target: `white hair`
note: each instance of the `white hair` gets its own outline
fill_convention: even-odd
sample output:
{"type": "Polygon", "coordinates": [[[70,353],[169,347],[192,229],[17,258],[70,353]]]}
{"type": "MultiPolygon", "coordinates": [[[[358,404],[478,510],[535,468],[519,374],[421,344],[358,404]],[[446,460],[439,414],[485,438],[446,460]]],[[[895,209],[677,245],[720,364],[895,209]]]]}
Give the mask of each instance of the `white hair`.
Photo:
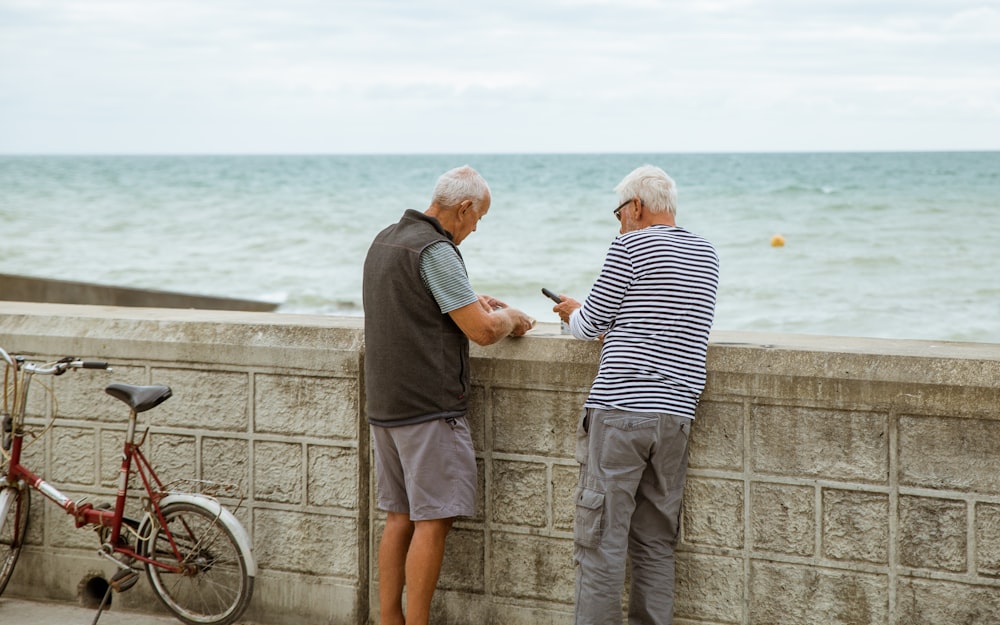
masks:
{"type": "Polygon", "coordinates": [[[661,213],[665,212],[672,216],[676,216],[677,200],[677,190],[674,180],[661,168],[647,164],[637,168],[623,178],[621,182],[614,189],[618,195],[619,201],[624,202],[637,197],[651,213],[661,213]]]}
{"type": "Polygon", "coordinates": [[[471,200],[477,211],[481,210],[482,203],[490,196],[489,186],[480,174],[468,165],[464,165],[450,170],[441,175],[438,179],[433,192],[432,202],[443,208],[451,208],[457,206],[466,200],[471,200]]]}

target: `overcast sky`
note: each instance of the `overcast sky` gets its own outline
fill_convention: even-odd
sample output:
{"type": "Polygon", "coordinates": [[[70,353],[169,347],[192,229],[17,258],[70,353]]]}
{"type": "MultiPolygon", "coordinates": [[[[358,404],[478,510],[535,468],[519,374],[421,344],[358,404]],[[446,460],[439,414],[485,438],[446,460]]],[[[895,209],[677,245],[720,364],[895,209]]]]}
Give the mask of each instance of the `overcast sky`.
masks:
{"type": "Polygon", "coordinates": [[[497,0],[493,2],[435,0],[0,0],[0,153],[382,153],[791,151],[1000,149],[1000,0],[497,0]]]}

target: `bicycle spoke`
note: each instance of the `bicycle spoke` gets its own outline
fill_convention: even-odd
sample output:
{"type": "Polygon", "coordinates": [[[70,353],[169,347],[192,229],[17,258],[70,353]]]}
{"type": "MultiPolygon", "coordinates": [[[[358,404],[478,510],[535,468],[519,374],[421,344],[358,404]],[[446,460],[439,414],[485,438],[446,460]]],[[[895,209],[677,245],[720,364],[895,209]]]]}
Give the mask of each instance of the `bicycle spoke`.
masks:
{"type": "Polygon", "coordinates": [[[177,503],[166,506],[163,511],[166,524],[154,532],[151,552],[158,561],[181,567],[181,572],[173,572],[153,566],[146,568],[154,589],[164,603],[182,620],[189,623],[202,624],[228,623],[238,617],[249,600],[253,579],[248,577],[245,563],[234,537],[219,517],[204,507],[190,503],[177,503]],[[169,536],[181,556],[177,560],[169,536]]]}

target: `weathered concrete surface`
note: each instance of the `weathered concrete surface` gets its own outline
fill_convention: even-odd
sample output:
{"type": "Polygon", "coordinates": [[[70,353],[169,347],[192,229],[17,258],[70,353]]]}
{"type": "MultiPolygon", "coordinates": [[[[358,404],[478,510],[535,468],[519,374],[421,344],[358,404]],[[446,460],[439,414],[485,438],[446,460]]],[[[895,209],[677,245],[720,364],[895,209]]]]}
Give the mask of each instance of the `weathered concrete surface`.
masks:
{"type": "MultiPolygon", "coordinates": [[[[93,622],[97,608],[89,608],[69,603],[40,600],[29,601],[10,597],[6,593],[0,600],[0,621],[6,625],[82,625],[93,622]]],[[[113,605],[108,609],[104,610],[99,619],[100,625],[176,625],[179,621],[171,616],[152,616],[147,613],[135,611],[123,611],[113,605]]]]}
{"type": "MultiPolygon", "coordinates": [[[[958,623],[996,625],[1000,592],[1000,345],[715,332],[709,354],[709,381],[692,434],[690,478],[683,515],[675,622],[681,625],[769,625],[958,623]]],[[[112,374],[82,370],[53,380],[51,397],[41,392],[32,400],[33,423],[40,428],[56,413],[53,430],[28,450],[29,459],[70,494],[102,501],[113,496],[115,461],[125,415],[100,390],[110,381],[169,383],[176,397],[145,415],[154,463],[168,476],[240,482],[249,494],[236,514],[252,533],[261,571],[247,620],[278,624],[363,623],[377,621],[375,549],[384,518],[374,507],[367,429],[361,425],[363,344],[360,319],[267,314],[0,303],[0,345],[14,352],[51,357],[74,355],[107,359],[116,367],[112,374]]],[[[599,346],[560,335],[554,323],[492,347],[473,347],[473,391],[470,417],[479,460],[480,493],[477,516],[459,521],[452,535],[434,609],[434,623],[570,624],[573,594],[572,537],[575,421],[595,372],[599,346]]],[[[75,530],[68,518],[36,497],[27,551],[8,593],[71,601],[85,576],[106,574],[91,533],[75,530]]],[[[156,609],[145,582],[120,597],[124,608],[156,609]]]]}
{"type": "Polygon", "coordinates": [[[161,290],[125,287],[6,274],[0,274],[0,300],[63,304],[75,304],[144,307],[187,308],[219,310],[268,312],[276,310],[279,304],[264,301],[180,293],[161,290]]]}

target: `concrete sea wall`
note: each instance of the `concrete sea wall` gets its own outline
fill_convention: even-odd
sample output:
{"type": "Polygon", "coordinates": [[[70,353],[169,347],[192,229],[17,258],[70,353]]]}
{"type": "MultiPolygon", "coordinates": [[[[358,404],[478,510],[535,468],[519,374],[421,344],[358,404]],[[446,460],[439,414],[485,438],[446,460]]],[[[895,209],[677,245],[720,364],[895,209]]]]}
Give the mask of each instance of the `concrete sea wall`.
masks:
{"type": "MultiPolygon", "coordinates": [[[[694,428],[678,565],[676,621],[679,625],[997,624],[1000,612],[1000,345],[715,332],[709,354],[709,380],[694,428]]],[[[374,490],[367,429],[363,424],[361,319],[230,312],[0,303],[0,345],[13,353],[44,357],[71,355],[110,360],[114,372],[75,371],[35,388],[31,405],[33,430],[52,427],[27,449],[28,463],[74,498],[112,499],[126,415],[121,404],[101,392],[110,381],[169,384],[175,397],[139,418],[149,429],[147,450],[162,477],[239,482],[247,493],[236,514],[251,532],[260,572],[246,621],[296,625],[377,623],[377,571],[374,562],[383,517],[372,505],[374,490]]],[[[473,348],[472,424],[479,458],[480,496],[477,516],[459,521],[451,535],[434,611],[435,624],[566,625],[572,621],[573,582],[572,543],[575,427],[580,408],[596,368],[599,345],[561,336],[553,324],[489,348],[473,348]]],[[[17,596],[74,600],[113,569],[96,556],[97,538],[38,495],[33,500],[29,545],[7,592],[17,596]]],[[[145,582],[114,598],[113,608],[159,610],[145,582]]]]}
{"type": "Polygon", "coordinates": [[[244,299],[228,298],[108,285],[0,273],[0,300],[28,302],[78,304],[113,306],[183,308],[240,311],[272,312],[279,306],[275,303],[244,299]]]}

